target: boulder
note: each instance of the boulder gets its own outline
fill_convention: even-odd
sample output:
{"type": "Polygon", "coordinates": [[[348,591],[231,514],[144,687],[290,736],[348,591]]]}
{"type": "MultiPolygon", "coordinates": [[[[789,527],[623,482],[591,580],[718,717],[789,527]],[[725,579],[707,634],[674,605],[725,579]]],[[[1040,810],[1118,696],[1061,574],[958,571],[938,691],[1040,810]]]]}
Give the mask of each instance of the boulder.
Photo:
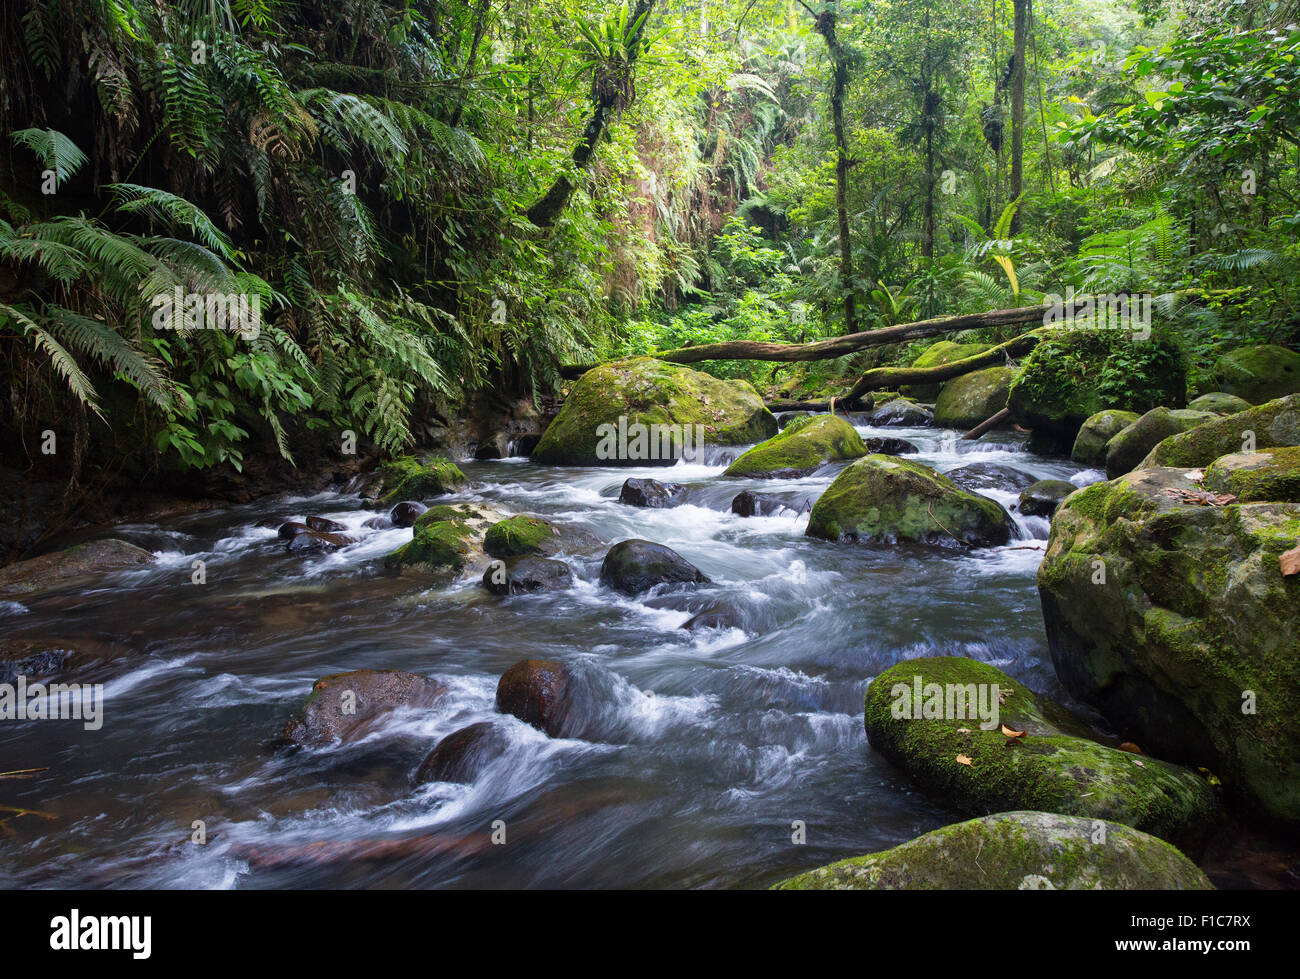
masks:
{"type": "Polygon", "coordinates": [[[1035,476],[1007,465],[996,463],[973,463],[950,471],[945,475],[962,490],[975,493],[985,490],[997,490],[1005,492],[1020,492],[1032,485],[1037,481],[1035,476]]]}
{"type": "Polygon", "coordinates": [[[783,429],[788,426],[791,422],[801,418],[811,417],[813,413],[809,411],[794,411],[792,412],[784,413],[778,417],[778,428],[783,429]]]}
{"type": "Polygon", "coordinates": [[[523,556],[504,561],[500,560],[492,562],[484,572],[482,583],[488,590],[501,595],[566,590],[573,586],[574,578],[570,567],[562,561],[530,556],[523,556]]]}
{"type": "Polygon", "coordinates": [[[732,605],[726,604],[714,604],[695,615],[680,627],[687,630],[694,630],[703,628],[724,629],[744,629],[744,623],[743,616],[739,609],[732,605]]]}
{"type": "Polygon", "coordinates": [[[1078,488],[1068,481],[1051,479],[1037,481],[1021,492],[1018,502],[1019,512],[1025,516],[1051,517],[1061,502],[1078,488]]]}
{"type": "Polygon", "coordinates": [[[1216,363],[1212,373],[1214,387],[1219,392],[1237,396],[1253,405],[1259,405],[1292,394],[1300,393],[1300,353],[1273,344],[1261,344],[1240,347],[1223,354],[1216,363]]]}
{"type": "Polygon", "coordinates": [[[1211,412],[1220,415],[1229,415],[1248,410],[1253,407],[1251,403],[1237,396],[1223,392],[1212,392],[1201,395],[1188,404],[1188,409],[1211,412]]]}
{"type": "Polygon", "coordinates": [[[1115,435],[1106,445],[1106,476],[1112,479],[1131,471],[1138,466],[1155,446],[1169,436],[1190,430],[1200,424],[1218,418],[1213,413],[1194,411],[1188,409],[1176,410],[1160,407],[1147,412],[1134,422],[1115,435]]]}
{"type": "Polygon", "coordinates": [[[308,516],[305,522],[307,527],[314,531],[329,533],[336,533],[346,531],[347,527],[342,523],[319,516],[308,516]]]}
{"type": "Polygon", "coordinates": [[[875,409],[871,416],[871,425],[881,427],[921,427],[933,425],[934,421],[932,411],[905,399],[896,398],[875,409]]]}
{"type": "MultiPolygon", "coordinates": [[[[1202,471],[1153,466],[1086,488],[1071,496],[1056,512],[1038,582],[1049,645],[1058,676],[1071,692],[1096,704],[1115,726],[1147,749],[1170,759],[1209,768],[1235,797],[1276,820],[1300,826],[1300,678],[1300,576],[1284,577],[1279,564],[1280,554],[1300,545],[1300,504],[1293,502],[1249,502],[1224,506],[1202,505],[1202,471]]],[[[1229,481],[1238,464],[1230,459],[1214,477],[1229,481]]]]}
{"type": "Polygon", "coordinates": [[[1205,470],[1201,485],[1206,491],[1237,496],[1239,502],[1300,502],[1300,446],[1259,450],[1255,452],[1234,454],[1220,457],[1205,470]]]}
{"type": "Polygon", "coordinates": [[[383,501],[390,503],[402,500],[420,500],[449,493],[464,486],[467,482],[465,475],[454,463],[440,457],[435,457],[423,462],[413,456],[403,456],[384,463],[381,467],[383,486],[383,501]]]}
{"type": "Polygon", "coordinates": [[[839,416],[824,414],[796,420],[773,437],[745,452],[725,470],[724,476],[756,478],[787,478],[807,475],[831,462],[852,460],[867,454],[866,448],[853,426],[839,416]]]}
{"type": "MultiPolygon", "coordinates": [[[[911,366],[917,368],[934,367],[975,356],[990,349],[991,344],[979,343],[960,343],[944,340],[931,345],[914,360],[911,366]]],[[[901,394],[926,402],[932,402],[939,397],[944,383],[935,383],[903,386],[901,394]]]]}
{"type": "Polygon", "coordinates": [[[510,714],[553,737],[565,736],[566,722],[570,707],[570,675],[566,665],[556,661],[526,659],[513,664],[500,678],[496,694],[496,708],[503,713],[510,714]]]}
{"type": "Polygon", "coordinates": [[[424,676],[392,670],[362,670],[330,675],[315,681],[310,694],[296,713],[282,729],[280,736],[283,741],[299,746],[322,747],[338,742],[348,743],[359,740],[377,728],[391,711],[401,708],[417,709],[431,707],[449,690],[444,684],[424,676]]]}
{"type": "Polygon", "coordinates": [[[285,547],[288,553],[299,554],[338,550],[356,542],[356,538],[343,534],[306,531],[291,538],[285,547]]]}
{"type": "Polygon", "coordinates": [[[1209,837],[1218,807],[1212,787],[1194,771],[1151,757],[1141,757],[1095,741],[1086,725],[1058,704],[1036,694],[990,664],[959,657],[935,657],[901,661],[878,675],[867,688],[864,723],[871,746],[925,790],[961,811],[982,814],[1010,809],[1031,809],[1120,822],[1181,845],[1199,845],[1209,837]]]}
{"type": "Polygon", "coordinates": [[[308,532],[310,529],[305,523],[292,521],[288,521],[280,524],[277,530],[277,537],[281,540],[290,541],[300,534],[308,532]]]}
{"type": "Polygon", "coordinates": [[[1011,367],[993,367],[954,378],[946,382],[935,404],[934,425],[941,427],[969,430],[990,418],[1006,407],[1007,395],[1017,370],[1011,367]]]}
{"type": "Polygon", "coordinates": [[[576,383],[531,455],[534,462],[557,465],[610,466],[672,465],[688,449],[693,453],[706,444],[712,446],[742,445],[761,441],[777,433],[777,422],[754,389],[745,381],[721,379],[677,365],[644,357],[604,364],[587,372],[576,383]]]}
{"type": "Polygon", "coordinates": [[[1047,812],[1017,811],[985,816],[939,829],[888,850],[837,862],[782,881],[774,888],[790,890],[894,889],[915,890],[1213,890],[1206,875],[1171,844],[1126,825],[1047,812]]]}
{"type": "Polygon", "coordinates": [[[1113,437],[1138,420],[1141,416],[1135,412],[1112,409],[1107,409],[1089,416],[1082,425],[1075,439],[1071,453],[1071,459],[1080,464],[1101,468],[1105,466],[1107,444],[1113,437]]]}
{"type": "Polygon", "coordinates": [[[417,519],[429,509],[425,504],[415,501],[403,501],[393,507],[387,518],[391,526],[400,527],[413,527],[417,519]]]}
{"type": "Polygon", "coordinates": [[[813,505],[806,534],[829,540],[853,540],[875,543],[909,542],[931,544],[962,544],[971,547],[1002,545],[1011,540],[1012,519],[995,501],[963,491],[948,478],[917,462],[881,455],[871,455],[850,464],[813,505]]]}
{"type": "Polygon", "coordinates": [[[731,512],[743,517],[762,516],[774,516],[786,510],[795,510],[776,497],[760,494],[745,489],[732,500],[731,507],[731,512]]]}
{"type": "Polygon", "coordinates": [[[1291,395],[1238,414],[1221,417],[1178,435],[1171,436],[1158,444],[1142,462],[1141,467],[1183,467],[1198,468],[1208,466],[1221,456],[1249,450],[1300,445],[1300,395],[1291,395]]]}
{"type": "Polygon", "coordinates": [[[508,736],[498,723],[480,722],[468,726],[444,737],[426,757],[417,770],[414,779],[416,786],[432,782],[472,783],[485,768],[508,750],[510,742],[508,736]]]}
{"type": "Polygon", "coordinates": [[[73,587],[106,574],[139,568],[157,560],[151,552],[121,540],[109,539],[87,542],[67,549],[21,561],[0,569],[0,596],[11,597],[36,594],[64,587],[73,587]]]}
{"type": "Polygon", "coordinates": [[[468,565],[474,553],[475,533],[470,525],[460,519],[448,519],[427,522],[415,528],[412,540],[384,557],[385,567],[421,571],[458,573],[468,565]]]}
{"type": "Polygon", "coordinates": [[[366,519],[361,526],[366,529],[375,530],[379,530],[390,529],[395,526],[392,521],[388,516],[377,516],[366,519]]]}
{"type": "Polygon", "coordinates": [[[680,497],[685,488],[681,483],[664,483],[651,478],[629,478],[623,483],[620,493],[619,502],[627,505],[644,508],[670,508],[680,504],[680,497]]]}
{"type": "Polygon", "coordinates": [[[1128,330],[1055,327],[1043,331],[1044,338],[1024,360],[1008,394],[1008,404],[1017,423],[1071,447],[1086,419],[1107,408],[1141,413],[1159,405],[1185,404],[1186,372],[1184,358],[1176,339],[1158,330],[1145,340],[1136,340],[1128,330]]]}
{"type": "Polygon", "coordinates": [[[902,439],[890,437],[868,437],[862,441],[869,454],[899,455],[919,453],[919,448],[912,442],[902,439]]]}
{"type": "Polygon", "coordinates": [[[600,580],[603,585],[628,595],[638,595],[660,584],[696,584],[709,583],[710,578],[672,549],[660,544],[638,539],[629,539],[616,544],[608,551],[601,566],[600,580]]]}
{"type": "Polygon", "coordinates": [[[487,529],[484,540],[484,550],[488,555],[498,558],[507,558],[519,555],[547,553],[553,550],[557,531],[546,521],[536,517],[517,515],[494,523],[487,529]]]}

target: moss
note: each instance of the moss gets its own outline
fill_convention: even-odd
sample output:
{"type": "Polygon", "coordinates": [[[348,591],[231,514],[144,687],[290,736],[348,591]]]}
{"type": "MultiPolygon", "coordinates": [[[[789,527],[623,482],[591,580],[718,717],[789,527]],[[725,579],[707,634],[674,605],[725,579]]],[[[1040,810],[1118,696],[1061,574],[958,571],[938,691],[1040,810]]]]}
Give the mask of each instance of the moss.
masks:
{"type": "Polygon", "coordinates": [[[1106,453],[1107,442],[1141,417],[1136,412],[1111,409],[1106,409],[1091,416],[1084,422],[1077,435],[1071,453],[1072,460],[1084,465],[1095,466],[1104,466],[1106,453]]]}
{"type": "Polygon", "coordinates": [[[1202,484],[1206,490],[1236,495],[1241,502],[1300,501],[1300,447],[1283,447],[1220,457],[1205,472],[1202,484]]]}
{"type": "Polygon", "coordinates": [[[1212,392],[1201,395],[1188,404],[1188,409],[1211,412],[1220,415],[1228,415],[1251,409],[1252,404],[1237,396],[1221,392],[1212,392]]]}
{"type": "Polygon", "coordinates": [[[466,566],[471,549],[470,543],[474,535],[472,529],[460,520],[442,520],[427,523],[415,529],[412,540],[385,557],[384,562],[387,567],[409,567],[413,566],[436,570],[460,571],[466,566]]]}
{"type": "Polygon", "coordinates": [[[754,389],[744,381],[719,379],[704,373],[649,358],[637,358],[603,365],[585,373],[575,384],[557,417],[551,422],[531,457],[536,462],[559,465],[621,465],[672,464],[682,451],[680,442],[667,453],[639,458],[602,458],[598,452],[604,425],[617,427],[622,416],[627,426],[682,426],[678,434],[694,437],[696,424],[702,427],[704,442],[709,445],[739,445],[763,441],[778,432],[777,423],[754,389]]]}
{"type": "Polygon", "coordinates": [[[414,526],[416,532],[423,526],[449,520],[467,520],[480,518],[482,514],[478,508],[470,504],[438,504],[430,507],[417,517],[414,526]]]}
{"type": "Polygon", "coordinates": [[[1300,395],[1290,395],[1238,414],[1222,417],[1198,426],[1190,431],[1166,438],[1153,449],[1142,463],[1143,468],[1157,466],[1202,468],[1210,465],[1221,456],[1243,452],[1252,436],[1257,449],[1300,445],[1300,395]]]}
{"type": "Polygon", "coordinates": [[[384,502],[393,503],[405,500],[419,500],[448,493],[468,482],[463,472],[453,463],[438,456],[425,463],[412,456],[403,456],[382,465],[381,470],[383,478],[384,502]]]}
{"type": "Polygon", "coordinates": [[[539,518],[519,515],[494,523],[487,531],[484,543],[485,550],[491,557],[504,558],[518,555],[542,553],[546,546],[555,536],[555,532],[549,523],[539,518]]]}
{"type": "MultiPolygon", "coordinates": [[[[960,343],[944,340],[933,344],[920,354],[913,362],[911,366],[917,368],[934,367],[975,356],[991,348],[991,344],[981,343],[960,343]]],[[[915,399],[929,403],[935,402],[945,385],[941,383],[902,386],[900,393],[915,399]]]]}
{"type": "Polygon", "coordinates": [[[1091,740],[1086,727],[1057,704],[1040,697],[989,664],[954,656],[903,661],[880,674],[867,689],[864,723],[872,746],[927,790],[967,812],[990,812],[1013,807],[1114,820],[1177,842],[1198,843],[1208,832],[1216,806],[1212,789],[1194,772],[1151,758],[1141,758],[1091,740]],[[1022,738],[1009,738],[999,729],[981,730],[979,718],[919,718],[921,704],[912,703],[914,676],[924,684],[996,685],[1003,700],[999,708],[1000,723],[1027,733],[1022,738]],[[911,717],[893,717],[895,703],[907,702],[911,717]],[[957,762],[958,754],[970,759],[970,765],[957,762]]]}
{"type": "Polygon", "coordinates": [[[1143,414],[1138,420],[1127,426],[1109,440],[1106,446],[1105,468],[1109,478],[1115,478],[1136,468],[1159,442],[1172,435],[1191,430],[1199,425],[1218,419],[1216,415],[1206,412],[1158,407],[1143,414]]]}
{"type": "Polygon", "coordinates": [[[868,451],[852,424],[837,416],[829,414],[798,418],[775,436],[747,451],[728,467],[724,475],[734,477],[741,476],[755,478],[804,476],[833,461],[851,460],[866,455],[868,451]]]}
{"type": "Polygon", "coordinates": [[[941,427],[968,429],[978,425],[1006,407],[1008,391],[1017,370],[1009,367],[992,367],[955,378],[945,383],[935,405],[934,423],[941,427]]]}
{"type": "Polygon", "coordinates": [[[1007,543],[1011,532],[1011,519],[995,501],[960,490],[951,480],[918,462],[884,455],[870,455],[849,465],[832,483],[813,506],[806,534],[830,540],[846,539],[872,542],[963,543],[969,546],[987,546],[1007,543]]]}
{"type": "Polygon", "coordinates": [[[1022,811],[1000,813],[941,828],[889,850],[844,860],[782,881],[773,889],[976,889],[999,890],[1040,889],[1164,890],[1169,889],[1207,890],[1213,887],[1203,873],[1176,848],[1162,840],[1119,823],[1081,819],[1054,813],[1022,811]]]}
{"type": "Polygon", "coordinates": [[[1214,382],[1219,391],[1237,396],[1251,404],[1259,405],[1300,391],[1300,353],[1275,345],[1264,344],[1241,347],[1223,354],[1216,363],[1213,374],[1214,382]]]}

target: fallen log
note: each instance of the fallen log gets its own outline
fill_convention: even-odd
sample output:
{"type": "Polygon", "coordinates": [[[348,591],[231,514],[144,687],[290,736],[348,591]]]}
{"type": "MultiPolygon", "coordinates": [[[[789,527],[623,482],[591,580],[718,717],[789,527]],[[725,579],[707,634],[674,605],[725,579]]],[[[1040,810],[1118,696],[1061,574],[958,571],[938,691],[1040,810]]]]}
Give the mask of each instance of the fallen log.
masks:
{"type": "Polygon", "coordinates": [[[935,383],[942,382],[974,371],[1004,364],[1009,356],[1025,354],[1040,342],[1042,336],[1037,330],[997,345],[978,355],[930,367],[884,367],[868,370],[845,395],[846,399],[862,396],[871,391],[884,389],[895,390],[901,385],[935,383]]]}
{"type": "Polygon", "coordinates": [[[1004,408],[962,436],[963,440],[972,440],[977,439],[988,431],[1009,419],[1012,413],[1010,408],[1004,408]]]}
{"type": "Polygon", "coordinates": [[[765,406],[772,413],[804,410],[812,412],[821,413],[836,411],[868,411],[873,406],[870,399],[859,399],[851,400],[846,397],[837,397],[830,401],[773,400],[765,402],[765,406]]]}

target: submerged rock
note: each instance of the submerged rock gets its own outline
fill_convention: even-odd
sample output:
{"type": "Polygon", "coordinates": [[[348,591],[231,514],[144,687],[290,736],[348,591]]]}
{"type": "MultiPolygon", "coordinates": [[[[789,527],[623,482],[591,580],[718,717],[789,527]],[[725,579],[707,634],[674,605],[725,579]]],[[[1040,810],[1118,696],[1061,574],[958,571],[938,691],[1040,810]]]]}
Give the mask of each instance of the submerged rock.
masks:
{"type": "Polygon", "coordinates": [[[919,453],[919,448],[913,443],[903,439],[888,437],[870,437],[863,440],[864,444],[869,454],[897,455],[919,453]]]}
{"type": "Polygon", "coordinates": [[[795,509],[774,496],[756,493],[746,489],[733,498],[731,505],[731,512],[742,517],[763,516],[769,516],[776,515],[787,510],[795,513],[795,509]]]}
{"type": "Polygon", "coordinates": [[[139,568],[155,561],[155,556],[150,552],[121,540],[108,539],[88,542],[56,552],[28,559],[0,569],[0,595],[5,597],[27,595],[82,584],[88,579],[115,572],[139,568]]]}
{"type": "Polygon", "coordinates": [[[944,384],[934,408],[934,422],[936,426],[968,430],[987,420],[1005,408],[1009,389],[1017,370],[1011,367],[993,367],[954,378],[944,384]]]}
{"type": "Polygon", "coordinates": [[[960,490],[951,479],[915,461],[873,454],[850,464],[813,505],[806,534],[829,540],[853,540],[875,543],[909,542],[931,544],[961,543],[971,547],[995,546],[1009,542],[1013,526],[1010,517],[995,501],[960,490]]]}
{"type": "MultiPolygon", "coordinates": [[[[1202,475],[1213,485],[1246,487],[1251,473],[1225,460],[1213,479],[1199,470],[1149,467],[1079,491],[1057,510],[1038,580],[1047,635],[1057,674],[1071,692],[1098,705],[1107,718],[1146,749],[1182,762],[1209,767],[1233,795],[1278,821],[1300,824],[1300,639],[1300,577],[1283,577],[1279,555],[1300,545],[1300,504],[1293,502],[1247,502],[1223,506],[1199,505],[1202,475]]],[[[1238,415],[1210,424],[1236,428],[1238,415]]],[[[1195,436],[1200,428],[1162,443],[1195,436]]],[[[1265,478],[1259,485],[1289,485],[1265,478]]]]}
{"type": "Polygon", "coordinates": [[[425,504],[415,501],[403,501],[393,507],[388,516],[388,520],[391,525],[397,527],[413,527],[417,519],[429,509],[425,504]]]}
{"type": "Polygon", "coordinates": [[[777,432],[777,422],[754,389],[745,381],[719,379],[707,374],[646,357],[604,364],[585,373],[574,385],[563,406],[531,454],[534,462],[557,465],[618,466],[671,465],[681,456],[688,437],[692,452],[701,448],[696,426],[705,446],[742,445],[764,440],[777,432]]]}
{"type": "Polygon", "coordinates": [[[744,629],[744,620],[741,611],[733,605],[727,604],[715,604],[695,615],[680,627],[687,630],[694,630],[702,628],[725,629],[744,629]]]}
{"type": "Polygon", "coordinates": [[[880,406],[872,413],[871,424],[880,427],[922,427],[934,424],[934,419],[931,411],[908,400],[897,398],[880,406]]]}
{"type": "Polygon", "coordinates": [[[1193,411],[1187,409],[1175,410],[1159,407],[1149,411],[1114,436],[1107,444],[1105,466],[1108,478],[1112,479],[1131,471],[1138,466],[1153,448],[1167,437],[1192,429],[1199,425],[1217,418],[1213,413],[1193,411]]]}
{"type": "Polygon", "coordinates": [[[528,556],[523,556],[506,561],[502,560],[494,561],[483,574],[482,583],[488,590],[500,595],[565,590],[573,586],[574,577],[568,565],[559,560],[528,556]]]}
{"type": "Polygon", "coordinates": [[[1214,383],[1219,392],[1234,395],[1254,405],[1260,405],[1275,399],[1300,392],[1300,353],[1276,345],[1262,344],[1239,347],[1222,355],[1216,363],[1213,373],[1214,383]]]}
{"type": "Polygon", "coordinates": [[[305,523],[292,521],[288,521],[280,524],[277,530],[277,535],[280,540],[290,541],[300,534],[308,532],[310,529],[305,523]]]}
{"type": "Polygon", "coordinates": [[[509,749],[509,738],[500,725],[489,721],[472,724],[444,737],[421,763],[414,777],[415,784],[420,785],[432,782],[472,783],[485,768],[509,749]]]}
{"type": "Polygon", "coordinates": [[[725,470],[724,477],[784,478],[808,475],[830,462],[851,460],[867,454],[866,448],[853,426],[839,416],[826,414],[796,420],[775,436],[745,452],[725,470]]]}
{"type": "Polygon", "coordinates": [[[399,708],[428,708],[448,692],[446,685],[427,677],[393,670],[362,670],[330,675],[317,680],[304,703],[281,731],[280,739],[297,746],[320,747],[335,743],[356,741],[375,730],[390,712],[399,708]]]}
{"type": "Polygon", "coordinates": [[[314,531],[330,533],[342,532],[347,530],[346,525],[330,519],[318,516],[308,516],[305,522],[307,527],[314,531]]]}
{"type": "Polygon", "coordinates": [[[1188,408],[1192,410],[1211,412],[1220,415],[1230,415],[1251,409],[1253,405],[1242,398],[1223,392],[1210,392],[1196,398],[1188,404],[1188,408]]]}
{"type": "Polygon", "coordinates": [[[679,498],[686,488],[680,483],[664,483],[651,478],[629,478],[623,483],[619,498],[619,503],[642,508],[669,508],[677,506],[681,502],[679,498]]]}
{"type": "Polygon", "coordinates": [[[1017,504],[1022,515],[1031,516],[1051,517],[1061,502],[1078,488],[1074,484],[1063,480],[1048,479],[1035,482],[1021,493],[1017,504]]]}
{"type": "Polygon", "coordinates": [[[383,500],[390,503],[402,500],[420,500],[449,493],[465,485],[468,481],[464,474],[454,463],[439,457],[422,462],[413,456],[403,456],[385,463],[381,467],[383,482],[383,500]]]}
{"type": "Polygon", "coordinates": [[[1037,482],[1037,477],[1008,465],[996,463],[973,463],[950,471],[945,475],[962,490],[977,493],[984,490],[995,490],[1018,493],[1037,482]]]}
{"type": "Polygon", "coordinates": [[[990,665],[957,656],[905,660],[882,672],[868,687],[865,704],[865,725],[870,745],[928,792],[963,811],[977,813],[1023,808],[1118,821],[1182,845],[1198,845],[1208,837],[1217,811],[1213,788],[1193,771],[1150,757],[1143,758],[1093,741],[1088,727],[1059,705],[1036,694],[990,665]],[[1001,727],[1025,734],[1008,737],[1001,727]]]}
{"type": "Polygon", "coordinates": [[[635,596],[661,584],[694,584],[709,583],[710,579],[675,551],[663,545],[639,539],[629,539],[614,545],[607,553],[601,566],[600,580],[603,585],[625,594],[635,596]]]}
{"type": "Polygon", "coordinates": [[[286,549],[289,553],[307,553],[337,550],[356,542],[356,538],[347,535],[312,531],[306,531],[296,535],[289,540],[286,549]]]}
{"type": "Polygon", "coordinates": [[[848,889],[915,890],[1211,890],[1212,884],[1200,869],[1169,843],[1123,824],[1046,812],[1014,811],[994,814],[941,828],[886,851],[840,861],[782,881],[774,888],[794,890],[848,889]]]}
{"type": "Polygon", "coordinates": [[[1142,417],[1136,412],[1111,409],[1107,409],[1089,416],[1080,428],[1071,452],[1071,460],[1081,464],[1101,468],[1105,467],[1107,443],[1115,436],[1142,417]]]}
{"type": "Polygon", "coordinates": [[[1155,446],[1141,464],[1141,468],[1162,467],[1206,467],[1222,456],[1249,450],[1300,445],[1300,395],[1290,395],[1238,414],[1216,418],[1181,434],[1171,436],[1155,446]]]}

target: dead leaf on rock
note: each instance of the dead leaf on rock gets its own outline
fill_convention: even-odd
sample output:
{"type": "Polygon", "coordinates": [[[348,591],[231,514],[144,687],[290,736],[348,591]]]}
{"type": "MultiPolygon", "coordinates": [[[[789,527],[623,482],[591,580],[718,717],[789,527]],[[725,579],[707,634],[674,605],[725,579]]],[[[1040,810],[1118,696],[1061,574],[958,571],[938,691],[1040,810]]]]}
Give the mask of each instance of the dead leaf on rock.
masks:
{"type": "Polygon", "coordinates": [[[1181,489],[1181,488],[1170,487],[1163,490],[1164,494],[1177,498],[1179,502],[1190,505],[1207,506],[1224,506],[1237,501],[1237,496],[1233,494],[1218,494],[1206,491],[1181,489]]]}
{"type": "Polygon", "coordinates": [[[1130,753],[1137,754],[1145,754],[1135,742],[1127,741],[1119,745],[1119,750],[1130,753]]]}
{"type": "Polygon", "coordinates": [[[1009,738],[1023,738],[1027,732],[1023,730],[1016,730],[1003,723],[1001,726],[1001,730],[1004,735],[1009,738]]]}
{"type": "Polygon", "coordinates": [[[956,759],[958,763],[969,766],[972,766],[972,760],[967,756],[963,754],[958,754],[956,759]]]}
{"type": "Polygon", "coordinates": [[[1145,768],[1145,763],[1138,758],[1134,758],[1133,760],[1135,764],[1141,767],[1145,768]]]}
{"type": "Polygon", "coordinates": [[[1192,469],[1185,474],[1186,478],[1191,481],[1197,483],[1201,482],[1204,477],[1203,469],[1192,469]]]}
{"type": "Polygon", "coordinates": [[[1289,576],[1300,574],[1300,546],[1298,546],[1280,555],[1279,560],[1280,569],[1283,576],[1289,576]]]}
{"type": "Polygon", "coordinates": [[[957,733],[967,734],[971,733],[970,729],[966,728],[957,728],[957,733]]]}

